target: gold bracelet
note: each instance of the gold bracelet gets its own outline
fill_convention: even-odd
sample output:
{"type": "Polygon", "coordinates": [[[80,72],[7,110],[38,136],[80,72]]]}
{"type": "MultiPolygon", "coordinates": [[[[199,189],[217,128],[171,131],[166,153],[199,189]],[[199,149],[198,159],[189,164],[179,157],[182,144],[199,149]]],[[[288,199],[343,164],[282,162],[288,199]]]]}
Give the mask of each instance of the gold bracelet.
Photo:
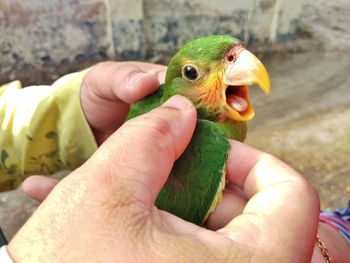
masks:
{"type": "Polygon", "coordinates": [[[316,239],[317,245],[320,249],[323,257],[324,257],[326,263],[330,263],[332,262],[330,257],[329,252],[325,245],[325,244],[320,238],[318,234],[317,235],[316,239]]]}

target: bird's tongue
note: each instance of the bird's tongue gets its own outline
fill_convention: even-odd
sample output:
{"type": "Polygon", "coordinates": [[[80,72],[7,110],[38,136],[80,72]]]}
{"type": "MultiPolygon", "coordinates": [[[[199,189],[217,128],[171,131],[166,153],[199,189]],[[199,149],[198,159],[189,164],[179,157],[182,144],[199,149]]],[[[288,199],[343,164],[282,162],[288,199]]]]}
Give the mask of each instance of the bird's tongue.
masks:
{"type": "Polygon", "coordinates": [[[243,112],[247,110],[248,106],[248,102],[243,98],[239,96],[231,94],[227,99],[227,104],[231,106],[232,108],[238,112],[243,112]]]}

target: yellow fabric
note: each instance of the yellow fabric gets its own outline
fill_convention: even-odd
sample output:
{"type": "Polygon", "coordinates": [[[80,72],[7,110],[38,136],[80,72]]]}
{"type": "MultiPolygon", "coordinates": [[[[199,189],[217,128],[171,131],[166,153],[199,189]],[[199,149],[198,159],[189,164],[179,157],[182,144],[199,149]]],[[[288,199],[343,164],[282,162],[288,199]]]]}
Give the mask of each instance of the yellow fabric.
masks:
{"type": "Polygon", "coordinates": [[[79,166],[90,157],[92,153],[96,150],[97,146],[90,128],[86,120],[80,104],[80,87],[87,70],[81,72],[69,74],[59,79],[51,86],[32,86],[22,89],[20,82],[15,81],[0,87],[0,191],[10,190],[17,187],[27,176],[35,174],[51,174],[62,169],[73,169],[79,166]]]}

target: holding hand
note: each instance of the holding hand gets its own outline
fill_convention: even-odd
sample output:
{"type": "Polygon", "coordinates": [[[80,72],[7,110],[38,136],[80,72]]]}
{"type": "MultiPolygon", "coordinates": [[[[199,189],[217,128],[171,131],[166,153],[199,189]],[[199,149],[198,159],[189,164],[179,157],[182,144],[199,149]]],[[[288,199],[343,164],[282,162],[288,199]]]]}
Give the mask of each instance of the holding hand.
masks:
{"type": "Polygon", "coordinates": [[[105,62],[95,65],[84,79],[81,89],[81,104],[86,117],[94,133],[97,143],[100,144],[114,132],[123,122],[129,110],[129,105],[143,98],[157,90],[160,84],[164,82],[166,67],[161,65],[138,62],[105,62]]]}
{"type": "Polygon", "coordinates": [[[97,151],[85,164],[61,181],[53,190],[32,217],[11,242],[8,248],[11,255],[18,262],[30,259],[34,262],[40,262],[40,258],[52,262],[74,262],[78,261],[91,262],[179,261],[218,262],[222,261],[291,262],[310,262],[314,246],[318,222],[319,202],[316,194],[306,181],[297,173],[277,159],[237,142],[231,141],[227,170],[228,187],[225,191],[224,200],[208,221],[208,226],[219,230],[212,231],[189,223],[154,207],[155,199],[166,180],[174,162],[186,148],[194,129],[197,112],[188,100],[176,95],[158,109],[129,121],[119,128],[97,151]]]}
{"type": "MultiPolygon", "coordinates": [[[[102,144],[107,138],[123,124],[129,110],[129,105],[143,98],[157,90],[160,84],[164,82],[166,70],[165,66],[155,64],[139,62],[103,62],[94,66],[87,74],[81,86],[80,100],[85,117],[90,125],[98,145],[102,144]]],[[[49,193],[58,182],[58,180],[44,176],[31,176],[23,183],[22,187],[26,194],[39,201],[43,201],[49,193]]]]}

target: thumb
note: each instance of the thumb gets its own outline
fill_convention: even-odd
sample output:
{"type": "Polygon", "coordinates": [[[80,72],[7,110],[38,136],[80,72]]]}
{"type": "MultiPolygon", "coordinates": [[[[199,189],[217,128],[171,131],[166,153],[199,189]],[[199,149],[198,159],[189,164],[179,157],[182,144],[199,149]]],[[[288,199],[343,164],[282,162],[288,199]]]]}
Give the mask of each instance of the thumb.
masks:
{"type": "Polygon", "coordinates": [[[175,161],[183,152],[187,146],[191,138],[195,128],[196,118],[196,111],[192,103],[186,98],[179,96],[175,96],[171,98],[160,107],[148,113],[130,120],[127,122],[104,143],[90,160],[95,163],[96,167],[107,167],[103,178],[105,185],[118,187],[114,193],[132,193],[134,200],[141,200],[145,205],[153,206],[156,198],[159,192],[163,186],[170,172],[175,161]],[[121,192],[120,188],[121,184],[123,188],[121,192]]]}
{"type": "Polygon", "coordinates": [[[94,133],[96,140],[99,145],[124,123],[124,120],[129,110],[129,104],[133,103],[141,99],[157,90],[160,84],[164,82],[165,71],[166,67],[160,65],[137,62],[104,62],[96,65],[86,75],[81,86],[81,105],[86,118],[94,133]]]}
{"type": "Polygon", "coordinates": [[[59,182],[59,180],[54,178],[50,178],[45,176],[31,176],[27,178],[26,178],[22,185],[22,190],[30,197],[39,202],[43,202],[49,194],[59,182]]]}

